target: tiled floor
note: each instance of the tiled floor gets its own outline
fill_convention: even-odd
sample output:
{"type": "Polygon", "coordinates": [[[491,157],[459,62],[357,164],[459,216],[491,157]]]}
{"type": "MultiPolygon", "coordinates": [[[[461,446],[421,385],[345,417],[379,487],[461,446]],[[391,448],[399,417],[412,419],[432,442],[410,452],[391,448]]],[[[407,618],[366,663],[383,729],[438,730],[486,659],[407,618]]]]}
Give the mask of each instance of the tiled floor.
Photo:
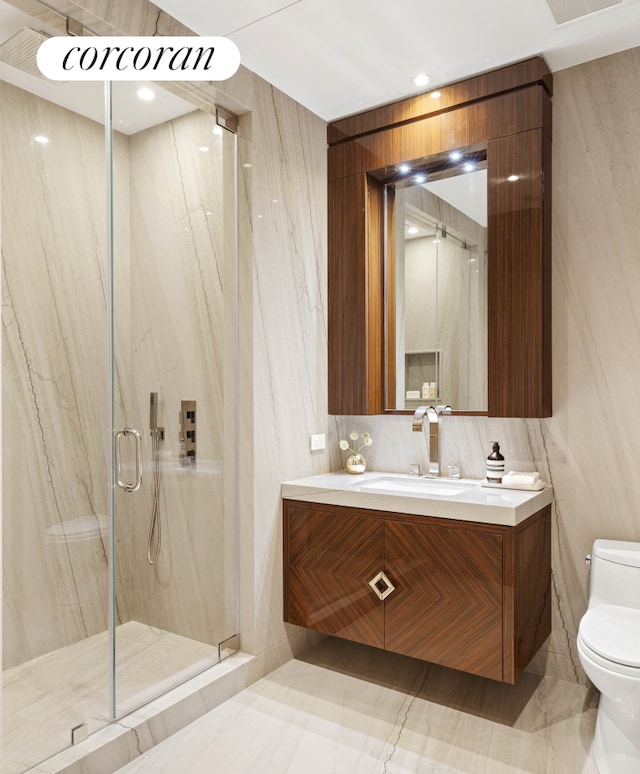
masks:
{"type": "Polygon", "coordinates": [[[585,687],[525,673],[516,686],[503,685],[373,649],[329,638],[300,658],[293,660],[119,770],[119,774],[278,774],[289,772],[305,774],[414,774],[424,772],[479,774],[513,774],[524,772],[540,774],[597,774],[587,755],[595,721],[597,697],[585,687]]]}
{"type": "MultiPolygon", "coordinates": [[[[70,745],[70,729],[80,723],[86,722],[90,733],[106,725],[109,711],[108,666],[108,635],[104,632],[4,671],[2,701],[3,705],[2,774],[18,774],[70,745]]],[[[131,708],[143,702],[151,692],[157,693],[163,684],[174,684],[181,674],[187,675],[214,663],[217,657],[217,648],[136,622],[131,621],[118,627],[116,635],[118,706],[131,708]]]]}

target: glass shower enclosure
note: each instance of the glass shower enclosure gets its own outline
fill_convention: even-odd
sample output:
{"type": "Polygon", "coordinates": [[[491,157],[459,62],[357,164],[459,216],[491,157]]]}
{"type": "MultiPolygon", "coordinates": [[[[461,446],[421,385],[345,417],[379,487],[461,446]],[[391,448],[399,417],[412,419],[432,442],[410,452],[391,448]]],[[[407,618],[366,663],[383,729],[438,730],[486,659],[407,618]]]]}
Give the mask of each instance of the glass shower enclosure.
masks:
{"type": "Polygon", "coordinates": [[[33,23],[13,7],[0,3],[0,242],[2,254],[3,550],[3,773],[22,772],[220,660],[237,646],[238,618],[236,507],[236,300],[236,136],[217,124],[215,106],[197,108],[170,84],[47,83],[3,45],[33,23]]]}

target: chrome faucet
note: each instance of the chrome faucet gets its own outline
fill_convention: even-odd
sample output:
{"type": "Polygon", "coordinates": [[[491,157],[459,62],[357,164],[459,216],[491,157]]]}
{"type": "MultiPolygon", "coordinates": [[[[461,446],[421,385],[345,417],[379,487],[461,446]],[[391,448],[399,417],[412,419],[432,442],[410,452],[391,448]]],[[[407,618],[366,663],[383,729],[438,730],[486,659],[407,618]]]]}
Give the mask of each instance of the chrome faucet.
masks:
{"type": "Polygon", "coordinates": [[[419,406],[415,411],[412,422],[412,430],[415,432],[422,432],[424,415],[427,415],[429,422],[429,469],[425,476],[431,478],[438,477],[440,472],[439,459],[438,433],[439,421],[438,414],[435,408],[431,406],[419,406]]]}

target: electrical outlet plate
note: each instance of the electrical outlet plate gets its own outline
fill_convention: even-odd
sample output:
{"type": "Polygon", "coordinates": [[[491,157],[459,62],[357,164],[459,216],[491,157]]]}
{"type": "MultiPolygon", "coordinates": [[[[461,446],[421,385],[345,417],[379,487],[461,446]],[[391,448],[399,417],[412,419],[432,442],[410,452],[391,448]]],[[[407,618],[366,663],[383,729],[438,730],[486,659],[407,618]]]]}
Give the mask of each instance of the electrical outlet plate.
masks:
{"type": "Polygon", "coordinates": [[[325,448],[325,434],[312,434],[310,437],[310,450],[313,451],[321,450],[325,448]]]}

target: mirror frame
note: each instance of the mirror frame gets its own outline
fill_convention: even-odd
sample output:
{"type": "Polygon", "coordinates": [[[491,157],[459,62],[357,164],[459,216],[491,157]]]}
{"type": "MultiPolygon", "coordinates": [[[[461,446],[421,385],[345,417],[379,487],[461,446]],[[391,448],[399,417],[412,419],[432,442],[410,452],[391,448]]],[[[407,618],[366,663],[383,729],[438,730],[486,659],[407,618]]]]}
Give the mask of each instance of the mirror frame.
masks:
{"type": "Polygon", "coordinates": [[[389,284],[385,274],[383,240],[385,216],[384,182],[379,179],[380,170],[395,170],[401,162],[420,163],[451,150],[483,144],[487,147],[488,199],[488,412],[455,412],[507,417],[545,417],[551,415],[551,110],[552,76],[543,59],[537,57],[439,89],[439,98],[428,93],[334,122],[328,126],[328,284],[328,365],[329,413],[347,415],[384,414],[386,393],[385,342],[389,336],[385,323],[384,298],[389,284]],[[506,182],[517,173],[517,182],[506,182]]]}

